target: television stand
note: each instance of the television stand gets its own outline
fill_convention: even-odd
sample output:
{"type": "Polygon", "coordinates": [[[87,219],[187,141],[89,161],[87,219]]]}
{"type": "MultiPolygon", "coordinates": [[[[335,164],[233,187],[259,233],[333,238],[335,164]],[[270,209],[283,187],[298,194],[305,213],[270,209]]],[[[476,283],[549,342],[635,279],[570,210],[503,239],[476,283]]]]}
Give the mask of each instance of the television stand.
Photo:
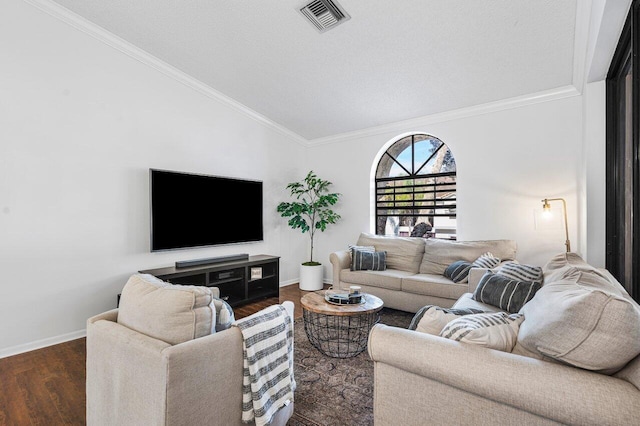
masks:
{"type": "Polygon", "coordinates": [[[255,255],[243,260],[234,260],[212,264],[176,268],[176,266],[139,271],[140,273],[153,275],[160,279],[174,284],[218,287],[220,291],[220,297],[234,307],[242,305],[263,298],[279,296],[279,257],[267,255],[255,255]]]}

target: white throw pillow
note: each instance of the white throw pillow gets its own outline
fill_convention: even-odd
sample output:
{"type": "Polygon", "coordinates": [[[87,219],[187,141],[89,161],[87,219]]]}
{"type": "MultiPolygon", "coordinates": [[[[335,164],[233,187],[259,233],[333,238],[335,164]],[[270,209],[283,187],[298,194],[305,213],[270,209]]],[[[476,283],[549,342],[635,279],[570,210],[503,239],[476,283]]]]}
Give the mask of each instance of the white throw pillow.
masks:
{"type": "Polygon", "coordinates": [[[520,325],[524,320],[524,316],[520,314],[508,314],[504,312],[497,312],[495,313],[486,313],[462,316],[448,323],[441,331],[440,336],[465,343],[469,343],[506,352],[511,352],[516,342],[520,325]]]}

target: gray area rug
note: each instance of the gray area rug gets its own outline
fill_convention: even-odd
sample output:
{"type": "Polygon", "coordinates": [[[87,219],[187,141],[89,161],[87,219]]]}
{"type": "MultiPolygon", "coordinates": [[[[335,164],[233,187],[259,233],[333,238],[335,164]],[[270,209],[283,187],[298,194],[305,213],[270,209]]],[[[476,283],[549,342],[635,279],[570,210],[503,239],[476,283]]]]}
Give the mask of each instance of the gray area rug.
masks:
{"type": "MultiPolygon", "coordinates": [[[[352,358],[342,359],[327,357],[311,345],[305,333],[303,321],[299,319],[294,324],[295,342],[295,377],[297,384],[295,395],[295,411],[288,424],[290,426],[373,425],[373,364],[366,351],[352,358]]],[[[414,315],[410,313],[384,308],[381,312],[381,323],[406,328],[414,315]]]]}

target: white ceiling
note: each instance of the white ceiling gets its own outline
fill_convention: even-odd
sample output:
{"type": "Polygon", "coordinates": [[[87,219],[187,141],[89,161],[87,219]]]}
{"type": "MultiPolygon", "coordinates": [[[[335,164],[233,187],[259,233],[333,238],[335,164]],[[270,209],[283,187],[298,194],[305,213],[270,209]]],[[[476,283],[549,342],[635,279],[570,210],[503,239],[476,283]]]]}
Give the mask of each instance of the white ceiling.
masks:
{"type": "Polygon", "coordinates": [[[244,0],[54,0],[61,5],[306,139],[310,140],[565,86],[572,84],[576,19],[576,0],[338,0],[352,19],[321,35],[297,10],[308,2],[295,0],[250,1],[244,0]]]}

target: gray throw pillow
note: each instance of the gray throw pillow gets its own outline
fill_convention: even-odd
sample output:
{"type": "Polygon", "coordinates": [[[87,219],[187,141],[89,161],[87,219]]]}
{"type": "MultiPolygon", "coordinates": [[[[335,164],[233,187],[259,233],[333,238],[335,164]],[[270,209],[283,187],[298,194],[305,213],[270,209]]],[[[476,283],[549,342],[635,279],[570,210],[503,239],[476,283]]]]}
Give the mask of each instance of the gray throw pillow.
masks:
{"type": "Polygon", "coordinates": [[[235,320],[234,313],[232,308],[225,300],[217,298],[213,298],[213,303],[215,307],[216,311],[216,321],[215,328],[216,332],[228,329],[235,320]]]}
{"type": "Polygon", "coordinates": [[[445,269],[444,276],[450,279],[456,283],[467,283],[468,279],[469,272],[472,266],[472,263],[462,260],[454,262],[445,269]]]}
{"type": "Polygon", "coordinates": [[[517,313],[526,303],[532,299],[537,291],[541,288],[541,284],[536,282],[528,282],[515,280],[496,274],[489,270],[482,277],[473,295],[473,299],[477,301],[495,306],[511,313],[517,313]]]}
{"type": "Polygon", "coordinates": [[[386,268],[386,251],[372,252],[363,250],[353,249],[352,254],[351,271],[365,270],[384,271],[386,268]]]}

